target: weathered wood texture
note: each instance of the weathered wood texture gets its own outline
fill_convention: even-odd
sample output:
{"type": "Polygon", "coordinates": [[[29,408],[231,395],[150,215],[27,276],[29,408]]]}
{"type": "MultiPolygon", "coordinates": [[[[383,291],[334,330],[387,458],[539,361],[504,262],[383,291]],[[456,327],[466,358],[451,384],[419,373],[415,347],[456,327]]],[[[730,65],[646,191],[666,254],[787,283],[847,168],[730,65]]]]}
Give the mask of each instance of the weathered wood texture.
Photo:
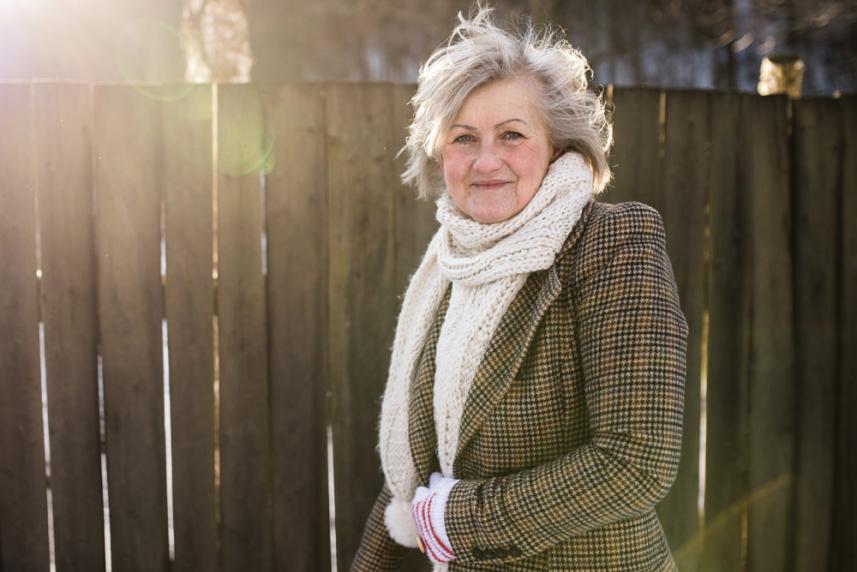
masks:
{"type": "MultiPolygon", "coordinates": [[[[412,86],[380,84],[131,87],[44,84],[0,86],[1,245],[0,319],[7,330],[0,351],[0,571],[43,570],[48,566],[48,529],[37,324],[44,319],[54,538],[58,570],[105,569],[98,425],[97,355],[103,358],[112,565],[116,570],[325,570],[331,567],[328,476],[335,477],[336,565],[347,570],[382,480],[375,436],[393,333],[402,295],[436,227],[433,207],[399,182],[412,86]],[[172,458],[166,459],[162,319],[167,319],[172,458]],[[170,563],[166,481],[169,466],[173,484],[174,562],[170,563]],[[327,428],[333,430],[333,476],[327,470],[327,428]],[[41,299],[36,276],[38,243],[41,254],[41,299]],[[161,277],[162,238],[167,274],[161,277]]],[[[855,424],[857,289],[857,109],[854,98],[797,101],[735,94],[639,88],[612,91],[616,142],[610,160],[615,179],[600,201],[642,201],[661,212],[683,309],[690,325],[683,450],[677,480],[657,509],[681,570],[714,570],[854,569],[857,441],[855,424]]],[[[427,570],[427,560],[413,550],[402,570],[427,570]]]]}
{"type": "Polygon", "coordinates": [[[380,464],[375,448],[380,395],[385,384],[396,311],[398,307],[395,286],[395,191],[397,187],[393,160],[394,150],[400,141],[394,139],[392,91],[384,84],[368,85],[333,85],[326,88],[326,115],[329,254],[329,370],[331,378],[338,569],[346,569],[356,550],[366,518],[382,483],[380,464]]]}
{"type": "Polygon", "coordinates": [[[712,140],[710,162],[710,259],[706,286],[709,292],[708,313],[705,480],[704,503],[704,537],[700,536],[696,548],[701,552],[700,571],[743,570],[742,521],[744,517],[749,493],[749,363],[751,347],[750,328],[751,313],[750,200],[751,187],[746,173],[748,167],[744,150],[750,135],[744,126],[747,95],[723,94],[712,102],[711,116],[719,119],[711,123],[712,140]]]}
{"type": "Polygon", "coordinates": [[[746,147],[750,166],[751,206],[752,305],[750,379],[750,464],[749,477],[752,494],[748,509],[748,567],[753,570],[771,569],[786,570],[792,561],[789,551],[792,544],[795,431],[795,356],[793,310],[793,257],[789,239],[793,215],[790,197],[787,101],[784,97],[757,98],[749,99],[749,110],[745,120],[751,137],[746,147]]]}
{"type": "Polygon", "coordinates": [[[222,559],[224,572],[270,569],[272,563],[271,464],[266,299],[262,252],[263,223],[260,178],[266,163],[265,127],[258,91],[252,86],[235,85],[218,87],[218,152],[217,245],[218,267],[217,308],[219,319],[220,427],[222,523],[222,559]]]}
{"type": "Polygon", "coordinates": [[[841,209],[838,224],[840,230],[839,243],[839,282],[837,291],[839,314],[837,356],[839,375],[836,397],[835,457],[832,531],[833,539],[829,567],[833,570],[857,570],[857,520],[854,516],[857,511],[857,490],[853,485],[857,480],[857,417],[854,413],[854,406],[857,402],[857,305],[857,96],[852,95],[840,100],[840,152],[838,166],[841,170],[838,203],[841,209]]]}
{"type": "Polygon", "coordinates": [[[276,135],[273,141],[270,171],[266,179],[266,218],[268,258],[267,291],[268,303],[272,440],[274,561],[274,570],[330,570],[330,531],[327,471],[327,325],[327,296],[328,238],[325,159],[324,104],[320,86],[290,86],[265,91],[266,121],[276,135]]]}
{"type": "Polygon", "coordinates": [[[84,85],[35,84],[34,89],[34,106],[40,233],[46,382],[48,395],[53,521],[57,569],[62,570],[97,571],[105,569],[104,528],[99,433],[97,367],[97,323],[95,277],[91,132],[92,124],[91,87],[84,85]]]}
{"type": "Polygon", "coordinates": [[[160,209],[161,201],[159,108],[156,101],[127,86],[97,86],[94,95],[95,128],[94,134],[96,206],[95,216],[98,304],[103,375],[112,564],[118,570],[169,570],[164,422],[162,337],[163,302],[160,273],[160,209]]]}
{"type": "Polygon", "coordinates": [[[168,327],[169,374],[172,451],[173,506],[175,547],[173,571],[217,570],[218,560],[217,500],[215,486],[214,447],[215,440],[213,371],[214,367],[213,338],[214,296],[213,278],[212,113],[212,86],[194,86],[181,99],[164,99],[161,109],[166,271],[165,276],[165,310],[168,327]]]}
{"type": "Polygon", "coordinates": [[[837,320],[838,195],[837,166],[841,146],[839,102],[832,100],[800,101],[795,105],[794,188],[795,216],[794,220],[795,250],[795,329],[797,345],[797,398],[801,406],[797,409],[796,456],[795,556],[795,571],[825,570],[830,560],[833,489],[831,485],[834,479],[837,366],[837,320]]]}
{"type": "Polygon", "coordinates": [[[663,175],[663,155],[665,146],[661,107],[665,102],[666,92],[651,88],[615,89],[612,96],[614,136],[614,144],[609,162],[613,175],[613,181],[606,191],[603,200],[615,203],[631,200],[635,200],[648,203],[647,196],[651,193],[660,192],[663,175]]]}
{"type": "Polygon", "coordinates": [[[31,89],[29,85],[8,85],[0,89],[0,202],[0,242],[3,252],[0,257],[0,316],[3,332],[0,338],[0,571],[41,571],[49,569],[45,460],[43,436],[39,354],[39,305],[37,285],[36,216],[35,183],[33,173],[33,140],[31,136],[31,89]]]}

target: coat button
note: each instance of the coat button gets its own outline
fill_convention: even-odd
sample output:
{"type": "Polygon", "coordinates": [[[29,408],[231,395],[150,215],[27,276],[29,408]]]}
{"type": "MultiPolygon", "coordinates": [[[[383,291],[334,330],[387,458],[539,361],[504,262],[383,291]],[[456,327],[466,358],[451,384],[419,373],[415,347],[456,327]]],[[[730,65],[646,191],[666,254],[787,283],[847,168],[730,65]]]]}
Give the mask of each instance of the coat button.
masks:
{"type": "Polygon", "coordinates": [[[508,551],[510,556],[516,557],[521,556],[522,552],[519,547],[513,545],[513,546],[510,547],[508,551]]]}
{"type": "Polygon", "coordinates": [[[486,559],[486,555],[484,550],[483,549],[479,547],[475,547],[472,551],[474,557],[478,560],[482,560],[486,559]]]}

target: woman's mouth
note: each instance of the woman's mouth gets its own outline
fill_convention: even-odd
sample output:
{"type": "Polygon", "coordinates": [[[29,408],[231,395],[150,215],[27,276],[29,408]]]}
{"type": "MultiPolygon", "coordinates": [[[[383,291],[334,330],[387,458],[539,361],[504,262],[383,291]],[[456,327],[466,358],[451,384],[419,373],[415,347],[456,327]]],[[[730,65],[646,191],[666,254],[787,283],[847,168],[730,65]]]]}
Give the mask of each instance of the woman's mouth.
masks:
{"type": "Polygon", "coordinates": [[[474,187],[481,190],[489,190],[498,189],[510,183],[510,181],[502,180],[489,180],[485,181],[479,181],[470,184],[474,187]]]}

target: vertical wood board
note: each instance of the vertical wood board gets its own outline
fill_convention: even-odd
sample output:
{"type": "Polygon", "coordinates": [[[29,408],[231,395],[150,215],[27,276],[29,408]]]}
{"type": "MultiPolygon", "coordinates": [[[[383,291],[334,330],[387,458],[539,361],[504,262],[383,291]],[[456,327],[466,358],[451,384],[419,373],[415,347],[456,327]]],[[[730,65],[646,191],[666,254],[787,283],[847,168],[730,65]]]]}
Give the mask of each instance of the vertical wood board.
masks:
{"type": "Polygon", "coordinates": [[[97,368],[97,322],[95,278],[92,157],[92,123],[91,88],[85,85],[63,84],[37,84],[33,86],[42,265],[42,301],[45,336],[45,360],[49,415],[53,520],[56,564],[59,570],[99,571],[105,569],[104,526],[99,427],[97,368]]]}
{"type": "Polygon", "coordinates": [[[31,89],[29,85],[0,85],[0,172],[3,182],[0,188],[0,242],[6,252],[0,259],[0,323],[5,327],[0,342],[0,485],[0,569],[7,571],[44,571],[49,565],[45,467],[40,379],[39,306],[36,275],[36,222],[31,129],[31,89]]]}
{"type": "Polygon", "coordinates": [[[164,99],[161,105],[163,140],[162,147],[166,267],[165,286],[165,309],[168,325],[168,333],[174,527],[175,549],[173,572],[218,569],[218,559],[214,457],[213,317],[214,293],[212,274],[213,253],[212,142],[212,85],[200,85],[183,92],[183,97],[164,99]]]}
{"type": "Polygon", "coordinates": [[[709,307],[708,357],[706,407],[706,463],[704,510],[705,525],[700,537],[701,546],[700,571],[742,570],[745,551],[742,536],[742,524],[749,492],[748,471],[749,398],[750,314],[751,305],[750,212],[750,187],[742,157],[746,134],[741,126],[745,118],[742,113],[749,96],[723,94],[712,101],[710,186],[711,246],[710,270],[708,275],[709,307]]]}
{"type": "Polygon", "coordinates": [[[792,217],[789,187],[790,161],[787,142],[787,101],[785,96],[750,98],[746,125],[751,135],[744,154],[752,187],[752,247],[753,289],[751,343],[750,482],[752,495],[748,510],[748,565],[751,570],[785,569],[792,560],[789,550],[793,543],[793,473],[795,433],[795,351],[793,335],[793,262],[789,240],[792,217]]]}
{"type": "Polygon", "coordinates": [[[330,568],[330,531],[327,464],[327,294],[327,237],[325,178],[324,103],[319,86],[287,85],[266,93],[266,119],[276,137],[273,142],[273,168],[266,178],[266,226],[268,230],[268,314],[270,338],[273,488],[274,570],[320,570],[330,568]]]}
{"type": "Polygon", "coordinates": [[[614,145],[609,160],[614,179],[603,199],[615,203],[635,200],[650,204],[653,196],[660,192],[663,174],[663,163],[660,136],[660,105],[663,91],[649,88],[615,88],[613,98],[614,145]]]}
{"type": "Polygon", "coordinates": [[[857,492],[853,485],[857,480],[857,418],[854,414],[854,405],[857,401],[857,340],[857,96],[844,97],[840,102],[841,110],[842,146],[840,160],[841,177],[840,196],[840,278],[839,293],[840,299],[839,348],[839,384],[836,397],[837,409],[834,490],[833,535],[831,569],[840,570],[857,570],[857,543],[853,542],[857,534],[857,522],[853,516],[857,511],[857,492]]]}
{"type": "Polygon", "coordinates": [[[164,424],[162,332],[163,305],[160,272],[160,123],[157,102],[127,86],[96,86],[94,95],[96,172],[96,242],[98,302],[103,369],[112,566],[120,571],[169,570],[167,519],[164,424]]]}
{"type": "Polygon", "coordinates": [[[798,403],[796,433],[795,570],[807,572],[829,568],[830,556],[829,551],[832,519],[835,440],[835,407],[837,367],[837,233],[840,130],[839,104],[832,100],[803,100],[794,102],[794,166],[793,171],[794,213],[795,329],[797,346],[796,397],[798,403]]]}
{"type": "Polygon", "coordinates": [[[259,96],[254,85],[224,85],[218,87],[218,277],[217,304],[219,320],[222,555],[224,572],[267,571],[272,567],[271,473],[268,371],[268,348],[265,287],[262,263],[262,242],[263,222],[260,173],[265,167],[269,150],[259,96]]]}
{"type": "Polygon", "coordinates": [[[389,112],[392,102],[390,86],[385,84],[339,85],[326,87],[326,115],[329,246],[329,299],[330,371],[332,384],[337,548],[338,569],[347,569],[356,550],[367,516],[382,485],[380,461],[375,449],[381,397],[387,376],[397,303],[395,295],[394,208],[397,183],[394,172],[393,129],[389,112]]]}

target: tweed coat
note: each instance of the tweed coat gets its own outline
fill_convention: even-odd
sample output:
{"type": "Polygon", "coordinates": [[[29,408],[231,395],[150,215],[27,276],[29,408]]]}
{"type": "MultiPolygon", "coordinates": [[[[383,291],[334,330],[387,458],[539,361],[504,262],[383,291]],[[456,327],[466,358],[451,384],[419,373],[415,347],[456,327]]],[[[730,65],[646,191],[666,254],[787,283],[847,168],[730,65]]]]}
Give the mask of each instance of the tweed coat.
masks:
{"type": "MultiPolygon", "coordinates": [[[[682,312],[660,215],[654,208],[638,202],[609,204],[590,200],[557,256],[553,267],[530,275],[499,324],[474,379],[463,413],[454,477],[462,479],[451,491],[444,516],[455,557],[449,572],[477,570],[541,571],[545,570],[668,571],[677,569],[654,507],[669,491],[678,470],[682,436],[688,326],[682,312]]],[[[415,465],[424,485],[439,465],[432,403],[435,348],[450,294],[448,290],[427,340],[411,390],[409,405],[409,439],[415,465]]],[[[384,524],[384,510],[392,494],[384,484],[370,514],[351,571],[396,570],[407,549],[392,541],[384,524]]]]}

